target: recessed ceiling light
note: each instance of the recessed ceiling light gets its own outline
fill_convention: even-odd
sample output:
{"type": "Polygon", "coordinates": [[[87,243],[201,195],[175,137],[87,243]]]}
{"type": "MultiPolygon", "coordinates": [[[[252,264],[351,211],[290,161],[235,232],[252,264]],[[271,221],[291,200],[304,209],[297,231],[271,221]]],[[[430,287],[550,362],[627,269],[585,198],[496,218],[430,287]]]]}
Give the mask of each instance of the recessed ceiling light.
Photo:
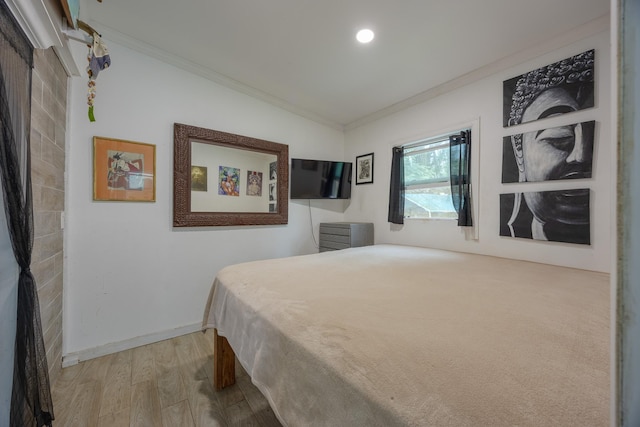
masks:
{"type": "Polygon", "coordinates": [[[361,29],[356,35],[356,39],[361,43],[365,44],[371,42],[374,38],[374,33],[372,30],[368,29],[361,29]]]}

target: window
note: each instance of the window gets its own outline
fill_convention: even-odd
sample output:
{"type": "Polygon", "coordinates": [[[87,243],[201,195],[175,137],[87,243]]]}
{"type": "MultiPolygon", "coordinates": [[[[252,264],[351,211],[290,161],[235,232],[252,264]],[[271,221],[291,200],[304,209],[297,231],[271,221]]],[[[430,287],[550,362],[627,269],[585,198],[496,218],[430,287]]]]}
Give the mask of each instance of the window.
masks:
{"type": "Polygon", "coordinates": [[[405,190],[404,212],[405,218],[428,218],[457,219],[458,215],[454,208],[451,195],[450,174],[449,136],[460,132],[451,132],[453,133],[414,142],[404,145],[404,168],[405,190]]]}

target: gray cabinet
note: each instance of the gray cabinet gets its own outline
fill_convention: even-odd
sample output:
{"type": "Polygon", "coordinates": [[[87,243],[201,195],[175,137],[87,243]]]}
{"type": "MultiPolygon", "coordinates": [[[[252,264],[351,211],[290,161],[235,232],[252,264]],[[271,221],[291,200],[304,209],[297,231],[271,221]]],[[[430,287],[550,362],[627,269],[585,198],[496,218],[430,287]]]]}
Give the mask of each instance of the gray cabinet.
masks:
{"type": "Polygon", "coordinates": [[[343,249],[353,247],[373,245],[374,241],[373,230],[373,223],[336,222],[330,223],[320,223],[319,252],[343,249]]]}

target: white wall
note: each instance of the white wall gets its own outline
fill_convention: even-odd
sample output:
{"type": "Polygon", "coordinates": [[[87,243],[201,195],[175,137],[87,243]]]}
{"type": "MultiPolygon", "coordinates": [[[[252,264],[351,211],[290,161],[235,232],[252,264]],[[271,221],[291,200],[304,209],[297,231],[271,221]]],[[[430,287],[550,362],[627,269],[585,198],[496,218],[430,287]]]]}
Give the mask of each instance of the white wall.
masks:
{"type": "MultiPolygon", "coordinates": [[[[611,140],[610,87],[610,57],[609,32],[605,31],[564,47],[559,48],[467,85],[443,94],[418,105],[347,132],[345,153],[347,159],[375,151],[374,184],[355,186],[350,206],[346,212],[346,220],[375,222],[375,243],[395,243],[493,255],[606,272],[610,271],[611,222],[610,192],[612,188],[611,159],[614,144],[611,140]],[[520,191],[535,191],[538,187],[533,183],[501,185],[502,138],[513,133],[526,132],[540,126],[541,121],[522,125],[517,132],[502,127],[502,84],[504,80],[593,48],[596,50],[596,107],[571,114],[572,123],[596,119],[596,137],[594,151],[593,179],[562,183],[565,188],[591,187],[592,230],[590,246],[499,237],[499,194],[520,191]],[[392,146],[418,138],[436,135],[458,124],[469,122],[479,118],[480,133],[472,139],[480,148],[480,181],[475,186],[475,196],[479,203],[479,240],[468,240],[453,221],[433,220],[407,220],[403,227],[391,226],[387,221],[389,181],[392,146]]],[[[559,122],[558,118],[545,119],[545,125],[552,127],[559,122]]]]}
{"type": "MultiPolygon", "coordinates": [[[[317,158],[342,160],[344,155],[344,133],[310,121],[108,41],[113,65],[98,76],[95,109],[96,123],[87,120],[86,78],[73,78],[71,83],[69,141],[67,149],[66,275],[64,289],[64,353],[68,355],[200,323],[210,286],[218,270],[230,264],[251,260],[296,255],[315,251],[311,234],[309,209],[306,203],[290,203],[289,224],[285,226],[219,227],[173,230],[172,225],[173,159],[173,123],[177,122],[289,144],[289,157],[317,158]],[[157,201],[153,203],[92,202],[92,136],[101,136],[155,144],[157,160],[157,201]]],[[[313,204],[312,215],[316,232],[318,222],[342,220],[345,206],[338,202],[313,204]]],[[[76,44],[73,51],[78,64],[86,64],[86,47],[76,44]]]]}

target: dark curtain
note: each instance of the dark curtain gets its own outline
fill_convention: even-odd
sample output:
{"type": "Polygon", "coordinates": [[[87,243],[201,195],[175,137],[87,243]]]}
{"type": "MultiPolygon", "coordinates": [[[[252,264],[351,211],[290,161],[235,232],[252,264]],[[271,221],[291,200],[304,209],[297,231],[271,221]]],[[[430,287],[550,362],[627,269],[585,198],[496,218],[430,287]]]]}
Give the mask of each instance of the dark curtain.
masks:
{"type": "Polygon", "coordinates": [[[404,147],[393,147],[390,184],[389,203],[388,222],[396,224],[404,224],[404,197],[405,193],[404,172],[404,147]]]}
{"type": "Polygon", "coordinates": [[[469,227],[473,225],[472,221],[470,188],[471,184],[470,180],[471,152],[471,130],[464,131],[459,134],[450,136],[450,176],[452,200],[454,208],[458,214],[458,226],[462,226],[469,227]]]}
{"type": "Polygon", "coordinates": [[[33,241],[33,222],[29,142],[31,106],[31,71],[33,64],[33,49],[12,16],[4,1],[0,0],[0,122],[2,138],[0,146],[0,166],[3,196],[9,234],[16,260],[20,268],[18,287],[18,301],[13,380],[10,416],[11,427],[52,425],[53,411],[48,373],[48,367],[41,328],[40,311],[35,280],[30,270],[33,241]]]}

